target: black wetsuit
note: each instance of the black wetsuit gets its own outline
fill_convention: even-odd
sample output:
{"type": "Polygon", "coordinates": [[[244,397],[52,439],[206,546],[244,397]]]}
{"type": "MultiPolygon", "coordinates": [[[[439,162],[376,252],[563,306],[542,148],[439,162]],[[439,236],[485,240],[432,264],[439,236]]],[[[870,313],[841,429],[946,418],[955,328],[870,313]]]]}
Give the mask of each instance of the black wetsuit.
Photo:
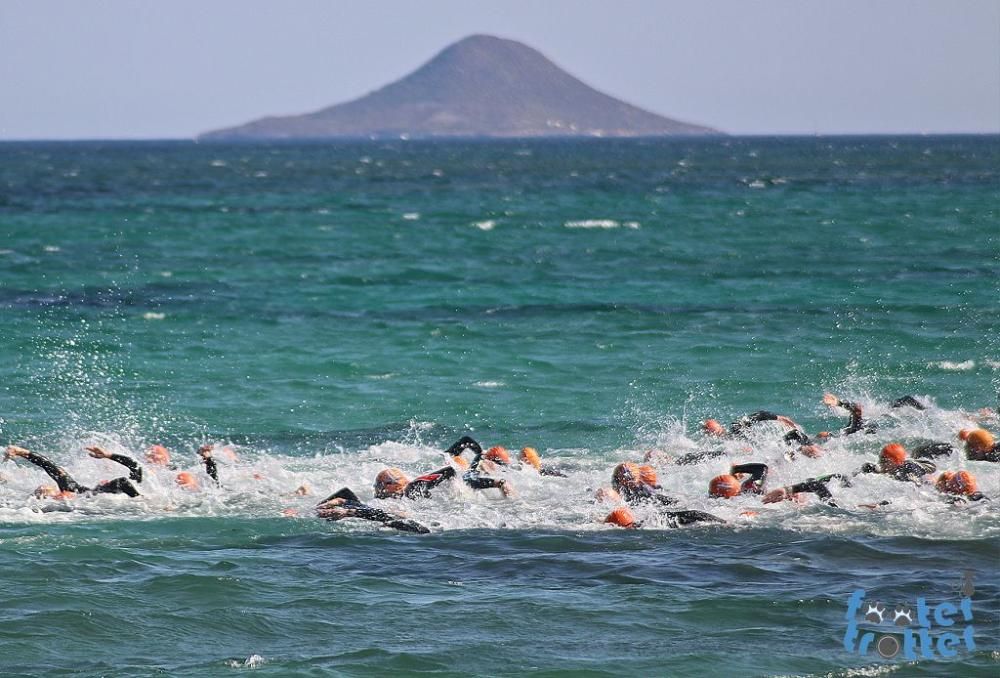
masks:
{"type": "Polygon", "coordinates": [[[217,467],[215,460],[210,456],[208,457],[202,457],[202,459],[206,472],[212,479],[216,485],[220,485],[217,467]]]}
{"type": "Polygon", "coordinates": [[[968,449],[966,451],[966,457],[968,460],[975,461],[1000,462],[1000,442],[998,442],[989,450],[985,452],[975,452],[968,449]]]}
{"type": "Polygon", "coordinates": [[[726,455],[725,450],[720,449],[710,451],[689,453],[678,458],[672,462],[676,465],[691,465],[699,463],[708,459],[713,459],[726,455]]]}
{"type": "Polygon", "coordinates": [[[829,490],[827,484],[834,479],[840,479],[843,486],[849,486],[850,482],[848,478],[841,474],[830,474],[814,478],[808,479],[790,486],[786,488],[790,495],[798,493],[810,493],[814,494],[823,502],[836,508],[837,504],[832,499],[832,495],[829,490]]]}
{"type": "Polygon", "coordinates": [[[891,407],[894,408],[910,407],[921,411],[926,410],[926,407],[911,395],[906,395],[899,398],[892,403],[891,407]]]}
{"type": "Polygon", "coordinates": [[[755,424],[766,421],[775,421],[779,420],[779,415],[768,411],[757,411],[742,417],[738,420],[730,424],[729,431],[730,435],[745,435],[755,424]]]}
{"type": "Polygon", "coordinates": [[[556,477],[568,477],[566,473],[556,468],[543,466],[538,469],[538,473],[543,476],[556,477]]]}
{"type": "Polygon", "coordinates": [[[409,499],[422,498],[430,497],[430,490],[436,487],[442,483],[457,476],[454,468],[447,466],[433,472],[414,479],[406,485],[404,492],[404,496],[409,499]]]}
{"type": "Polygon", "coordinates": [[[78,483],[63,469],[41,455],[30,453],[23,455],[24,459],[44,470],[57,484],[60,491],[78,493],[93,493],[125,494],[131,497],[136,497],[140,494],[131,481],[142,482],[142,470],[136,461],[123,455],[114,454],[108,458],[125,466],[130,470],[129,478],[120,477],[100,484],[93,488],[84,487],[78,483]]]}
{"type": "Polygon", "coordinates": [[[850,411],[850,419],[847,427],[841,430],[839,434],[848,435],[862,431],[868,434],[876,433],[877,425],[873,422],[868,422],[864,420],[861,405],[853,402],[838,400],[837,405],[850,411]]]}
{"type": "Polygon", "coordinates": [[[929,461],[908,459],[894,471],[888,473],[881,471],[880,467],[874,464],[868,463],[864,464],[854,475],[871,473],[887,475],[897,480],[915,482],[920,482],[922,477],[937,470],[935,464],[929,461]]]}
{"type": "Polygon", "coordinates": [[[730,473],[734,475],[739,474],[750,474],[750,478],[742,482],[740,490],[741,494],[762,494],[768,471],[768,465],[761,463],[746,463],[748,464],[732,465],[730,473]]]}
{"type": "Polygon", "coordinates": [[[484,474],[478,469],[483,457],[483,450],[480,444],[470,437],[466,436],[458,441],[445,452],[455,457],[468,449],[472,449],[475,453],[474,460],[470,463],[469,470],[462,475],[463,482],[473,489],[480,490],[496,488],[502,490],[506,484],[506,480],[493,478],[484,474]]]}
{"type": "Polygon", "coordinates": [[[613,482],[614,489],[619,492],[625,502],[631,504],[638,504],[646,502],[656,502],[665,506],[669,506],[677,504],[678,500],[663,494],[655,492],[655,488],[643,483],[633,487],[613,482]]]}
{"type": "Polygon", "coordinates": [[[920,459],[934,458],[942,456],[947,456],[954,452],[955,448],[949,443],[945,442],[932,442],[921,445],[914,449],[912,457],[920,459]]]}
{"type": "Polygon", "coordinates": [[[981,492],[976,492],[970,495],[950,495],[944,500],[950,504],[954,504],[981,501],[993,501],[981,492]]]}
{"type": "MultiPolygon", "coordinates": [[[[345,487],[331,495],[317,505],[317,511],[322,515],[322,505],[334,499],[342,499],[346,501],[337,507],[351,511],[351,515],[347,516],[380,523],[392,528],[403,531],[425,534],[431,532],[428,528],[418,523],[370,506],[363,503],[350,489],[345,487]]],[[[338,520],[340,519],[331,517],[326,520],[338,520]]]]}
{"type": "Polygon", "coordinates": [[[713,522],[724,523],[724,520],[713,515],[705,512],[694,510],[684,510],[680,511],[668,511],[665,514],[671,527],[675,528],[700,522],[713,522]]]}

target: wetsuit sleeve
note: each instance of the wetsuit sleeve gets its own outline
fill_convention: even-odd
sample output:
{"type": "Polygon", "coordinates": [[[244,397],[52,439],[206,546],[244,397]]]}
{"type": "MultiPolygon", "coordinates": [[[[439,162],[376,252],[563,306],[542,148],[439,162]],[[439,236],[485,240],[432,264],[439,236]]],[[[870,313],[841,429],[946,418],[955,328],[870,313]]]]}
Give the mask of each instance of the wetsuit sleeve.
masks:
{"type": "Polygon", "coordinates": [[[919,410],[924,410],[927,408],[919,402],[911,395],[905,395],[892,403],[891,407],[893,408],[910,407],[919,410]]]}
{"type": "Polygon", "coordinates": [[[850,412],[850,420],[848,426],[841,431],[846,435],[854,433],[864,429],[864,423],[862,413],[862,409],[859,404],[851,402],[838,400],[838,406],[845,408],[850,412]]]}
{"type": "Polygon", "coordinates": [[[675,465],[690,465],[698,463],[707,459],[720,457],[726,454],[724,449],[719,449],[710,451],[690,453],[679,458],[675,461],[675,465]]]}
{"type": "Polygon", "coordinates": [[[672,527],[679,527],[700,522],[713,522],[724,523],[725,521],[715,516],[702,511],[690,510],[672,511],[666,513],[672,527]]]}
{"type": "Polygon", "coordinates": [[[915,449],[913,453],[913,458],[932,458],[949,455],[954,452],[954,448],[950,443],[944,442],[932,442],[920,446],[915,449]]]}
{"type": "Polygon", "coordinates": [[[783,438],[784,442],[790,445],[810,445],[812,442],[808,435],[799,429],[791,429],[783,438]]]}
{"type": "Polygon", "coordinates": [[[209,475],[218,486],[220,483],[218,476],[217,464],[212,457],[203,457],[203,462],[207,475],[209,475]]]}
{"type": "Polygon", "coordinates": [[[805,481],[795,484],[787,488],[790,493],[811,493],[816,494],[819,499],[829,503],[832,496],[825,482],[820,479],[810,479],[805,481]]]}
{"type": "Polygon", "coordinates": [[[140,494],[130,480],[122,477],[100,484],[91,491],[97,493],[120,494],[125,494],[132,498],[136,497],[140,494]]]}
{"type": "Polygon", "coordinates": [[[731,474],[750,474],[752,481],[761,485],[765,482],[768,470],[768,465],[761,463],[746,463],[748,464],[733,465],[731,468],[731,474]]]}
{"type": "Polygon", "coordinates": [[[879,468],[875,465],[871,463],[866,463],[857,471],[853,475],[863,474],[880,473],[879,468]]]}
{"type": "Polygon", "coordinates": [[[456,456],[460,455],[467,450],[473,450],[477,457],[482,454],[482,448],[480,444],[469,436],[463,436],[444,452],[450,456],[456,456]]]}
{"type": "Polygon", "coordinates": [[[329,496],[318,503],[317,505],[321,505],[334,499],[344,499],[348,502],[361,504],[360,500],[349,488],[344,487],[329,496]]]}
{"type": "Polygon", "coordinates": [[[411,520],[403,519],[398,516],[364,504],[350,505],[355,517],[374,522],[381,523],[389,527],[403,531],[422,533],[429,533],[429,529],[422,525],[411,520]]]}
{"type": "Polygon", "coordinates": [[[448,465],[431,473],[414,479],[405,488],[404,493],[407,498],[426,497],[430,497],[430,490],[444,482],[456,477],[456,470],[448,465]]]}
{"type": "Polygon", "coordinates": [[[567,477],[567,474],[558,469],[543,466],[539,471],[540,475],[546,476],[557,477],[567,477]]]}
{"type": "Polygon", "coordinates": [[[86,490],[73,480],[66,471],[56,465],[45,457],[30,452],[21,457],[44,470],[57,484],[60,491],[67,492],[81,492],[86,490]]]}
{"type": "Polygon", "coordinates": [[[143,475],[142,470],[138,463],[133,459],[127,456],[118,454],[112,454],[109,459],[124,466],[130,470],[129,480],[142,483],[143,475]]]}

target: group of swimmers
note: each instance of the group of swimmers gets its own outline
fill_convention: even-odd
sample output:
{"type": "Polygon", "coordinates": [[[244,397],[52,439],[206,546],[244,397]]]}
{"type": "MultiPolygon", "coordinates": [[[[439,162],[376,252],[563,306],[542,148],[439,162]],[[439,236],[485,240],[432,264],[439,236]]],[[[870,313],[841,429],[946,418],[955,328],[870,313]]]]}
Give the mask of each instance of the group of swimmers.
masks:
{"type": "MultiPolygon", "coordinates": [[[[932,459],[946,457],[957,450],[950,442],[930,442],[914,449],[912,455],[898,442],[883,446],[876,463],[866,463],[851,474],[831,474],[772,489],[767,488],[768,464],[756,462],[733,464],[727,473],[710,479],[707,496],[725,500],[743,495],[757,496],[766,504],[788,501],[804,502],[809,493],[828,505],[837,506],[829,485],[850,486],[855,475],[880,474],[898,481],[924,484],[938,471],[932,459]]],[[[505,448],[497,445],[486,450],[473,438],[464,436],[444,451],[448,465],[410,480],[398,467],[385,468],[376,475],[373,485],[375,499],[427,499],[442,483],[458,481],[474,491],[497,490],[505,497],[512,497],[515,491],[503,471],[515,467],[526,468],[545,476],[566,477],[564,471],[543,464],[538,452],[532,447],[523,447],[515,461],[505,448]]],[[[643,462],[622,462],[612,470],[610,486],[597,489],[594,500],[618,505],[603,519],[606,523],[625,528],[641,527],[631,509],[644,504],[658,508],[667,527],[726,521],[705,511],[680,508],[681,500],[663,494],[653,462],[687,466],[726,455],[725,449],[716,449],[670,458],[657,451],[648,451],[643,462]]],[[[745,438],[754,427],[764,422],[777,422],[788,459],[822,456],[822,444],[835,437],[875,432],[878,422],[865,420],[861,406],[826,393],[822,401],[830,407],[846,409],[851,415],[848,425],[836,433],[822,432],[811,438],[792,418],[761,410],[724,426],[712,418],[701,424],[707,439],[745,438]]],[[[94,446],[86,448],[91,457],[117,462],[130,473],[89,487],[77,483],[67,471],[43,456],[13,444],[6,449],[5,460],[24,460],[38,467],[56,483],[37,487],[34,493],[37,498],[68,500],[84,494],[120,494],[137,498],[143,478],[143,468],[135,459],[94,446]]],[[[398,530],[421,533],[429,532],[428,528],[406,516],[366,504],[347,486],[320,501],[315,508],[316,516],[333,521],[354,518],[375,522],[398,530]]],[[[966,470],[940,472],[933,480],[933,486],[951,503],[989,500],[978,489],[976,477],[966,470]]],[[[967,460],[1000,462],[1000,445],[985,427],[959,431],[967,460]]],[[[206,477],[215,485],[221,485],[214,456],[216,450],[235,459],[232,448],[203,445],[197,452],[206,477]]],[[[147,451],[146,463],[178,471],[172,464],[170,450],[156,444],[147,451]]],[[[186,490],[198,490],[202,481],[191,471],[176,472],[175,483],[186,490]]],[[[910,407],[921,410],[925,407],[910,395],[896,401],[892,407],[910,407]]],[[[890,503],[884,500],[859,506],[872,510],[890,503]]],[[[299,496],[311,493],[305,484],[295,491],[299,496]]],[[[287,509],[285,515],[296,515],[295,509],[287,509]]]]}

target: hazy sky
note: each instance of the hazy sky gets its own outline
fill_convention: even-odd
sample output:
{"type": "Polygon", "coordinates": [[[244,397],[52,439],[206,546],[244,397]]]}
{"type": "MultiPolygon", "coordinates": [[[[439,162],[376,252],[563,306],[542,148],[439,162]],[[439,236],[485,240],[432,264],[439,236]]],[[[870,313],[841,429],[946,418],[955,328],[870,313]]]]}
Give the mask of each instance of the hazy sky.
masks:
{"type": "Polygon", "coordinates": [[[0,139],[184,137],[266,115],[306,112],[358,97],[410,72],[446,45],[471,33],[489,33],[526,42],[593,87],[658,113],[734,133],[1000,132],[1000,0],[453,0],[274,1],[246,0],[0,0],[0,139]]]}

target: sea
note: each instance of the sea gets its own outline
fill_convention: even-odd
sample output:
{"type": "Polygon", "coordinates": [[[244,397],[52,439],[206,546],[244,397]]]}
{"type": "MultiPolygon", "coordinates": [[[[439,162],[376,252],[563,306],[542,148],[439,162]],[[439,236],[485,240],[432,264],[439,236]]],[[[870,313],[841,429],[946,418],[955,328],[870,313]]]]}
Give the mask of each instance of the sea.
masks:
{"type": "Polygon", "coordinates": [[[44,454],[87,486],[126,474],[125,468],[85,453],[94,444],[143,462],[142,496],[100,495],[61,501],[31,495],[47,476],[21,459],[0,464],[0,676],[370,676],[997,676],[1000,666],[1000,466],[966,459],[957,432],[979,426],[1000,434],[1000,136],[452,140],[375,140],[321,143],[11,142],[0,144],[0,442],[44,454]],[[831,487],[836,507],[816,500],[763,504],[758,496],[709,499],[708,482],[735,463],[766,462],[769,489],[829,473],[851,474],[890,444],[952,443],[956,451],[935,459],[938,470],[971,470],[989,501],[949,503],[932,486],[868,474],[831,487]],[[372,478],[388,466],[412,478],[450,463],[442,451],[464,434],[513,454],[529,445],[566,477],[545,476],[518,464],[496,471],[516,492],[511,498],[448,481],[425,500],[374,499],[372,478]],[[660,506],[637,506],[638,530],[603,523],[615,505],[594,499],[617,463],[648,459],[678,507],[709,512],[726,522],[675,528],[660,506]],[[767,410],[789,416],[809,435],[844,428],[848,412],[822,404],[825,392],[861,405],[875,432],[831,436],[817,459],[794,454],[774,421],[723,441],[704,436],[700,422],[767,410]],[[312,507],[343,486],[367,503],[423,523],[430,534],[406,534],[360,519],[321,520],[312,507]],[[215,444],[221,485],[211,484],[196,458],[200,445],[215,444]],[[164,445],[173,457],[169,468],[144,461],[151,445],[164,445]],[[678,466],[680,456],[722,448],[722,455],[678,466]],[[181,470],[195,474],[199,488],[176,485],[181,470]],[[926,409],[891,406],[909,394],[926,409]],[[888,613],[871,623],[869,607],[888,613]]]}

